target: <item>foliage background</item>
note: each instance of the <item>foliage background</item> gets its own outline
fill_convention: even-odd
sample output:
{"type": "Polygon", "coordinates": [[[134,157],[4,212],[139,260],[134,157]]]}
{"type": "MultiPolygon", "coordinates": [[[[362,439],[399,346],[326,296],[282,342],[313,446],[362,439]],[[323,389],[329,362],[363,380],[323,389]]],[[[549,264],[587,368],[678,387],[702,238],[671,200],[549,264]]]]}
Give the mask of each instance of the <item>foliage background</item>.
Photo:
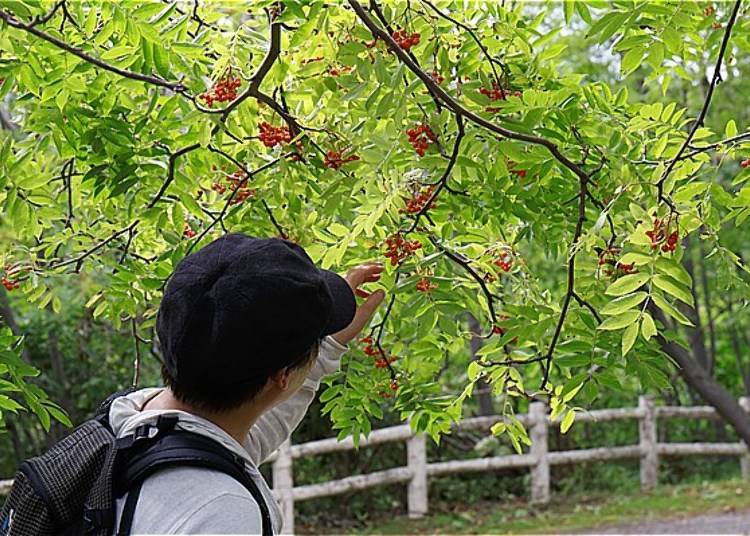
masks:
{"type": "MultiPolygon", "coordinates": [[[[173,266],[190,251],[227,231],[286,236],[304,246],[318,263],[338,270],[384,255],[384,240],[400,231],[423,247],[387,273],[382,285],[394,300],[373,323],[378,352],[399,357],[392,369],[375,367],[363,344],[355,345],[294,441],[358,433],[406,418],[435,437],[460,416],[494,410],[510,418],[534,397],[551,397],[559,421],[583,408],[631,405],[640,391],[654,393],[668,404],[699,403],[701,388],[684,383],[664,352],[666,340],[676,340],[733,398],[750,391],[747,324],[747,218],[750,212],[749,172],[739,165],[748,158],[747,53],[750,28],[743,6],[733,26],[734,2],[388,3],[368,16],[421,36],[410,56],[460,104],[461,111],[443,100],[357,18],[347,3],[288,1],[281,3],[32,2],[1,1],[0,66],[0,204],[0,262],[18,289],[2,293],[3,343],[0,361],[0,408],[6,428],[0,466],[8,476],[20,458],[39,451],[65,431],[55,420],[81,422],[99,399],[133,381],[135,357],[141,385],[158,383],[154,319],[160,291],[173,266]],[[652,249],[646,236],[654,215],[666,218],[677,210],[680,243],[673,254],[652,249]],[[209,109],[200,95],[228,75],[242,79],[238,100],[209,109]],[[438,138],[421,158],[413,152],[405,130],[427,124],[438,138]],[[289,131],[294,143],[268,148],[258,137],[262,120],[289,131]],[[430,183],[437,187],[434,207],[412,214],[403,210],[430,183]],[[598,262],[613,248],[613,262],[634,263],[647,278],[639,282],[613,264],[610,276],[598,262]],[[247,200],[232,203],[239,191],[227,176],[237,172],[253,172],[247,200]],[[360,157],[336,170],[326,165],[329,150],[360,157]],[[499,136],[471,119],[465,111],[522,137],[499,136]],[[540,144],[541,139],[551,140],[587,180],[540,144]],[[81,49],[86,59],[32,33],[30,28],[81,49]],[[703,126],[686,138],[715,85],[703,126]],[[493,82],[509,95],[494,101],[478,90],[493,90],[493,82]],[[427,294],[414,288],[421,277],[439,286],[427,294]],[[130,74],[125,76],[91,64],[91,57],[130,74]],[[657,337],[644,328],[647,316],[656,318],[657,337]],[[611,319],[609,331],[596,328],[600,316],[611,319]],[[711,78],[721,55],[721,84],[711,78]],[[494,263],[500,259],[513,261],[507,272],[494,263]],[[566,282],[573,274],[575,297],[566,282]]],[[[431,485],[443,499],[495,499],[526,490],[522,473],[444,479],[431,485]]],[[[300,465],[300,483],[319,481],[351,471],[399,465],[404,452],[384,448],[300,465]]],[[[630,486],[636,481],[630,464],[570,468],[552,480],[561,491],[579,486],[630,486]]],[[[508,421],[499,441],[475,450],[476,438],[446,437],[431,450],[434,457],[474,456],[522,447],[526,433],[508,421]]],[[[582,426],[554,439],[560,445],[583,447],[634,442],[634,427],[609,425],[604,429],[582,426]]],[[[723,461],[669,465],[667,480],[721,475],[734,469],[723,461]]],[[[682,423],[662,432],[677,440],[733,437],[721,425],[682,423]]],[[[401,504],[399,487],[358,495],[363,511],[401,504]]],[[[300,507],[312,519],[322,510],[318,501],[300,507]]],[[[341,518],[341,505],[325,500],[331,519],[341,518]]]]}

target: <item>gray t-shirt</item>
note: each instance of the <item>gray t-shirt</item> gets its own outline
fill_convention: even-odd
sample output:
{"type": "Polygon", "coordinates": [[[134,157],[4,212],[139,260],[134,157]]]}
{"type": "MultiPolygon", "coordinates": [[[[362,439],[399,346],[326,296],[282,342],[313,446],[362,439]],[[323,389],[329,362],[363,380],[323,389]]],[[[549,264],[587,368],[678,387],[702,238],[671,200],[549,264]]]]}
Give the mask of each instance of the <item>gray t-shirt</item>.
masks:
{"type": "MultiPolygon", "coordinates": [[[[162,470],[144,482],[138,501],[133,521],[132,535],[176,534],[261,534],[261,517],[258,505],[244,486],[226,474],[208,469],[184,467],[162,470]]],[[[177,428],[208,436],[245,459],[247,472],[252,477],[268,504],[274,533],[283,533],[283,522],[280,509],[271,490],[257,468],[286,440],[302,419],[315,395],[321,377],[335,371],[346,348],[328,336],[323,342],[316,362],[300,390],[287,400],[261,416],[251,429],[242,445],[216,424],[191,413],[174,410],[141,410],[147,401],[158,394],[161,388],[143,389],[116,400],[110,410],[110,422],[118,438],[130,434],[141,424],[155,423],[159,415],[174,415],[179,417],[177,428]]],[[[116,528],[119,523],[126,496],[117,500],[116,528]]]]}

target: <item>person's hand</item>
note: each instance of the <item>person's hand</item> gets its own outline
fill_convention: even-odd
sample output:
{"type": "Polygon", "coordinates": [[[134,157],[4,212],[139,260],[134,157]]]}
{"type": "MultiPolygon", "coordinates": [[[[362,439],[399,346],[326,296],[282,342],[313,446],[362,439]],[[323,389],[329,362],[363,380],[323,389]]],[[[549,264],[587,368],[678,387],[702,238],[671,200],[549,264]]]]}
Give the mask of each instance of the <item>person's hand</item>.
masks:
{"type": "Polygon", "coordinates": [[[377,308],[384,301],[385,293],[383,290],[378,290],[372,293],[370,293],[358,287],[365,283],[378,281],[383,270],[383,265],[379,263],[371,263],[357,266],[348,272],[345,278],[356,295],[365,299],[364,303],[358,306],[354,317],[351,323],[344,329],[332,335],[335,340],[341,344],[345,345],[356,337],[364,328],[367,324],[377,308]]]}

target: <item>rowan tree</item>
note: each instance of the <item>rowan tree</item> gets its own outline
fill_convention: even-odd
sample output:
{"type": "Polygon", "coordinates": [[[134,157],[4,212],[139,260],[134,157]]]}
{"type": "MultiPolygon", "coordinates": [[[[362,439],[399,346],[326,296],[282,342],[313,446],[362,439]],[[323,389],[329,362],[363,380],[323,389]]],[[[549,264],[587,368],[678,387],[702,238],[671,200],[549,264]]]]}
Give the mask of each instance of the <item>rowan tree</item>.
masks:
{"type": "MultiPolygon", "coordinates": [[[[380,258],[387,266],[381,284],[389,298],[360,343],[351,351],[321,397],[341,435],[366,433],[390,403],[416,428],[436,437],[462,416],[462,404],[480,378],[489,380],[507,418],[492,429],[506,434],[518,450],[529,438],[513,414],[529,399],[546,398],[565,432],[578,412],[601,389],[669,386],[670,359],[678,361],[688,382],[704,381],[680,360],[680,326],[690,324],[691,277],[682,265],[684,239],[704,240],[727,270],[726,292],[748,293],[746,264],[721,239],[726,228],[743,226],[750,213],[749,133],[730,120],[721,133],[704,126],[722,77],[748,48],[750,30],[739,1],[730,3],[618,1],[528,5],[516,2],[475,4],[421,0],[403,3],[287,1],[229,2],[26,2],[0,2],[0,93],[13,111],[0,153],[4,286],[40,306],[62,307],[55,288],[72,277],[84,282],[94,316],[133,330],[135,384],[142,350],[154,344],[154,320],[162,289],[178,260],[227,231],[282,237],[299,243],[325,268],[339,269],[380,258]],[[590,43],[609,44],[620,77],[612,83],[565,70],[560,29],[585,32],[590,43]],[[700,109],[688,109],[682,101],[641,101],[620,82],[637,74],[666,94],[675,76],[700,81],[695,67],[705,56],[711,59],[700,109]],[[450,392],[439,371],[472,337],[466,314],[478,319],[484,341],[479,361],[467,363],[460,391],[450,392]],[[736,177],[729,183],[716,179],[728,167],[736,177]],[[565,20],[550,23],[561,9],[565,20]]],[[[0,392],[21,388],[24,402],[41,416],[60,411],[25,379],[33,371],[21,362],[12,335],[4,333],[0,392]]],[[[704,385],[702,393],[750,441],[750,423],[731,398],[704,385]]],[[[8,394],[0,394],[0,408],[13,409],[8,394]]]]}

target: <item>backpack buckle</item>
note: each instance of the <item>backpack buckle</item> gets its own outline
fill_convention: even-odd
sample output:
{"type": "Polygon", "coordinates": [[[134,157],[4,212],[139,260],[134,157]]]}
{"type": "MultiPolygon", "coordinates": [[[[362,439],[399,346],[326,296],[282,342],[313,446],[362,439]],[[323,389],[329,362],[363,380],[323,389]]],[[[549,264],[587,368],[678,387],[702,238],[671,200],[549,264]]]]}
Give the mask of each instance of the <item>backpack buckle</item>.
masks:
{"type": "Polygon", "coordinates": [[[88,531],[86,532],[92,532],[96,529],[107,528],[112,528],[114,525],[114,512],[110,509],[97,509],[85,507],[83,513],[83,519],[87,525],[88,531]]]}

